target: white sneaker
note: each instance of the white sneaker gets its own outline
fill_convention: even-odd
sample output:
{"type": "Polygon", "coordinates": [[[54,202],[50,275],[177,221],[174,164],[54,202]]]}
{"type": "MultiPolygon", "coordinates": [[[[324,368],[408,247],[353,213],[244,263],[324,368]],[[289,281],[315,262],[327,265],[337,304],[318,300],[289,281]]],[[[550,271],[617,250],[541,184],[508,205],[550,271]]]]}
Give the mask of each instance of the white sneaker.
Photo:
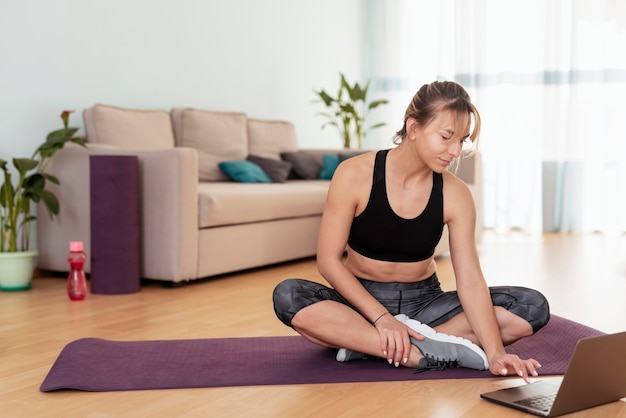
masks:
{"type": "Polygon", "coordinates": [[[411,337],[411,343],[417,347],[424,357],[420,362],[416,369],[420,371],[432,369],[442,370],[448,368],[464,367],[479,370],[487,370],[489,367],[487,358],[483,350],[475,344],[468,340],[463,338],[436,332],[433,328],[405,316],[398,319],[425,337],[425,339],[421,341],[411,337]]]}

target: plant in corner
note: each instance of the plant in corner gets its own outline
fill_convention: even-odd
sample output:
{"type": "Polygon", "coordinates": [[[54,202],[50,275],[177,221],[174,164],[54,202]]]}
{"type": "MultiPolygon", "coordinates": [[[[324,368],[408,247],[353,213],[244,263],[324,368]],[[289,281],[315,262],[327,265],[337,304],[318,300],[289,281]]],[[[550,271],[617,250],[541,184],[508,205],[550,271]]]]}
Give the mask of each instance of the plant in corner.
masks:
{"type": "Polygon", "coordinates": [[[59,184],[58,179],[53,175],[45,171],[51,157],[69,142],[84,146],[84,141],[75,135],[79,128],[69,126],[69,116],[74,111],[62,111],[61,116],[63,123],[63,128],[49,133],[46,139],[34,152],[30,158],[13,158],[12,161],[17,179],[14,185],[12,174],[7,161],[0,159],[0,168],[4,174],[4,181],[0,189],[0,290],[20,290],[30,287],[34,265],[33,261],[38,252],[30,250],[30,226],[32,221],[36,220],[36,216],[31,213],[31,203],[43,202],[51,219],[60,212],[60,206],[58,200],[54,194],[47,189],[48,182],[59,184]],[[15,270],[21,267],[29,271],[27,279],[23,276],[27,273],[19,273],[15,270]]]}
{"type": "Polygon", "coordinates": [[[359,150],[361,148],[367,133],[371,130],[385,125],[385,123],[379,123],[371,125],[367,128],[365,125],[369,112],[379,106],[388,103],[386,99],[367,102],[367,95],[371,81],[367,81],[363,87],[357,83],[350,85],[346,80],[344,74],[340,73],[340,85],[336,97],[331,96],[325,90],[314,91],[328,109],[328,112],[320,112],[319,114],[327,118],[327,122],[322,125],[322,129],[329,125],[336,126],[343,141],[344,148],[350,148],[354,142],[359,150]]]}

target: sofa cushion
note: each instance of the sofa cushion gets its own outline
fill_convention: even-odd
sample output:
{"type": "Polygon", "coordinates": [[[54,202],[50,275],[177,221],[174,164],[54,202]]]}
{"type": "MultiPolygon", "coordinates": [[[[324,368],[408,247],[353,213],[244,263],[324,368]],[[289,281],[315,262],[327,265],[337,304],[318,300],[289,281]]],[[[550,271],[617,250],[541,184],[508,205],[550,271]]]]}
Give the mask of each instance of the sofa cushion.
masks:
{"type": "Polygon", "coordinates": [[[243,160],[239,160],[235,161],[230,161],[220,162],[218,166],[228,177],[237,182],[250,183],[271,183],[272,181],[270,177],[265,173],[261,167],[251,161],[243,160]]]}
{"type": "Polygon", "coordinates": [[[249,154],[267,158],[280,159],[280,152],[297,151],[297,144],[294,126],[290,122],[269,120],[252,119],[248,119],[247,126],[249,154]]]}
{"type": "Polygon", "coordinates": [[[246,116],[242,113],[220,112],[188,108],[182,109],[178,108],[172,111],[172,119],[176,136],[176,145],[183,147],[195,148],[198,153],[199,171],[199,180],[204,181],[225,181],[230,179],[217,167],[220,161],[244,160],[248,154],[246,122],[246,116]]]}
{"type": "Polygon", "coordinates": [[[294,152],[284,152],[280,154],[283,160],[291,163],[293,172],[294,172],[296,178],[309,180],[318,179],[321,171],[321,164],[309,153],[301,151],[294,152]]]}
{"type": "Polygon", "coordinates": [[[323,210],[330,181],[314,180],[290,180],[282,184],[255,184],[224,182],[200,182],[198,186],[199,198],[199,228],[228,225],[241,224],[281,219],[320,215],[323,210]]]}
{"type": "Polygon", "coordinates": [[[175,147],[174,136],[169,112],[162,110],[141,110],[127,109],[99,104],[84,110],[83,115],[87,140],[93,143],[140,149],[167,149],[175,147]]]}
{"type": "Polygon", "coordinates": [[[291,168],[291,164],[287,162],[271,158],[265,158],[253,155],[249,155],[247,159],[252,162],[258,165],[270,178],[273,182],[282,183],[286,181],[290,172],[291,168]]]}

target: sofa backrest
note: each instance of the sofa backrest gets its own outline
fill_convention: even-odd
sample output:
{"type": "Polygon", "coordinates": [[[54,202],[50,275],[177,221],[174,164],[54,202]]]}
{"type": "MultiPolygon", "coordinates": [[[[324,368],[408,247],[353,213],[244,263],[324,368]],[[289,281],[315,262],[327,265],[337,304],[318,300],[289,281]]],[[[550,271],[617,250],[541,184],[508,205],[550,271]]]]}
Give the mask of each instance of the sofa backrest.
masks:
{"type": "Polygon", "coordinates": [[[199,170],[199,180],[204,181],[228,181],[229,179],[219,168],[218,163],[226,161],[244,160],[250,155],[281,160],[280,152],[297,151],[297,143],[293,124],[281,121],[254,119],[248,119],[244,113],[214,111],[180,107],[171,109],[171,114],[176,146],[193,148],[198,152],[199,170]]]}
{"type": "Polygon", "coordinates": [[[223,161],[241,160],[247,158],[248,152],[246,121],[246,115],[242,113],[213,111],[190,108],[174,108],[171,112],[174,129],[176,146],[194,148],[198,152],[199,176],[200,181],[225,181],[229,178],[219,170],[218,164],[223,161]]]}
{"type": "Polygon", "coordinates": [[[92,107],[84,110],[83,117],[87,141],[93,143],[139,149],[164,149],[173,148],[175,144],[173,130],[169,112],[164,110],[145,110],[125,109],[107,105],[97,104],[92,107]]]}
{"type": "Polygon", "coordinates": [[[297,151],[297,142],[295,133],[295,129],[292,123],[284,121],[280,121],[253,119],[248,119],[247,124],[247,129],[249,154],[252,155],[266,158],[281,159],[280,152],[292,152],[297,151]]]}
{"type": "Polygon", "coordinates": [[[228,177],[220,170],[218,164],[225,161],[245,160],[248,156],[252,156],[281,160],[281,153],[298,151],[295,130],[292,123],[284,121],[253,119],[248,119],[244,113],[215,111],[180,107],[174,108],[170,111],[160,110],[144,110],[128,109],[99,104],[84,110],[83,115],[87,140],[94,143],[134,149],[165,149],[177,146],[195,149],[198,155],[199,181],[229,181],[228,177]]]}

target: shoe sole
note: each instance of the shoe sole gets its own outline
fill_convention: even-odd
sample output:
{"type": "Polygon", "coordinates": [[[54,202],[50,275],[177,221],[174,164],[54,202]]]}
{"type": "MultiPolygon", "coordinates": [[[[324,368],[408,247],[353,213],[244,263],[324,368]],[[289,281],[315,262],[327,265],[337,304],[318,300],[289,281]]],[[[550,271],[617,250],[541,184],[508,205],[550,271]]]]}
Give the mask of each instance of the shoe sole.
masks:
{"type": "Polygon", "coordinates": [[[350,353],[351,355],[351,350],[348,350],[344,348],[340,348],[342,349],[339,349],[336,356],[336,360],[339,362],[344,362],[349,361],[350,353]]]}
{"type": "Polygon", "coordinates": [[[364,354],[343,348],[342,348],[340,349],[339,349],[336,356],[336,360],[339,362],[346,362],[354,360],[365,359],[367,356],[364,354]]]}

